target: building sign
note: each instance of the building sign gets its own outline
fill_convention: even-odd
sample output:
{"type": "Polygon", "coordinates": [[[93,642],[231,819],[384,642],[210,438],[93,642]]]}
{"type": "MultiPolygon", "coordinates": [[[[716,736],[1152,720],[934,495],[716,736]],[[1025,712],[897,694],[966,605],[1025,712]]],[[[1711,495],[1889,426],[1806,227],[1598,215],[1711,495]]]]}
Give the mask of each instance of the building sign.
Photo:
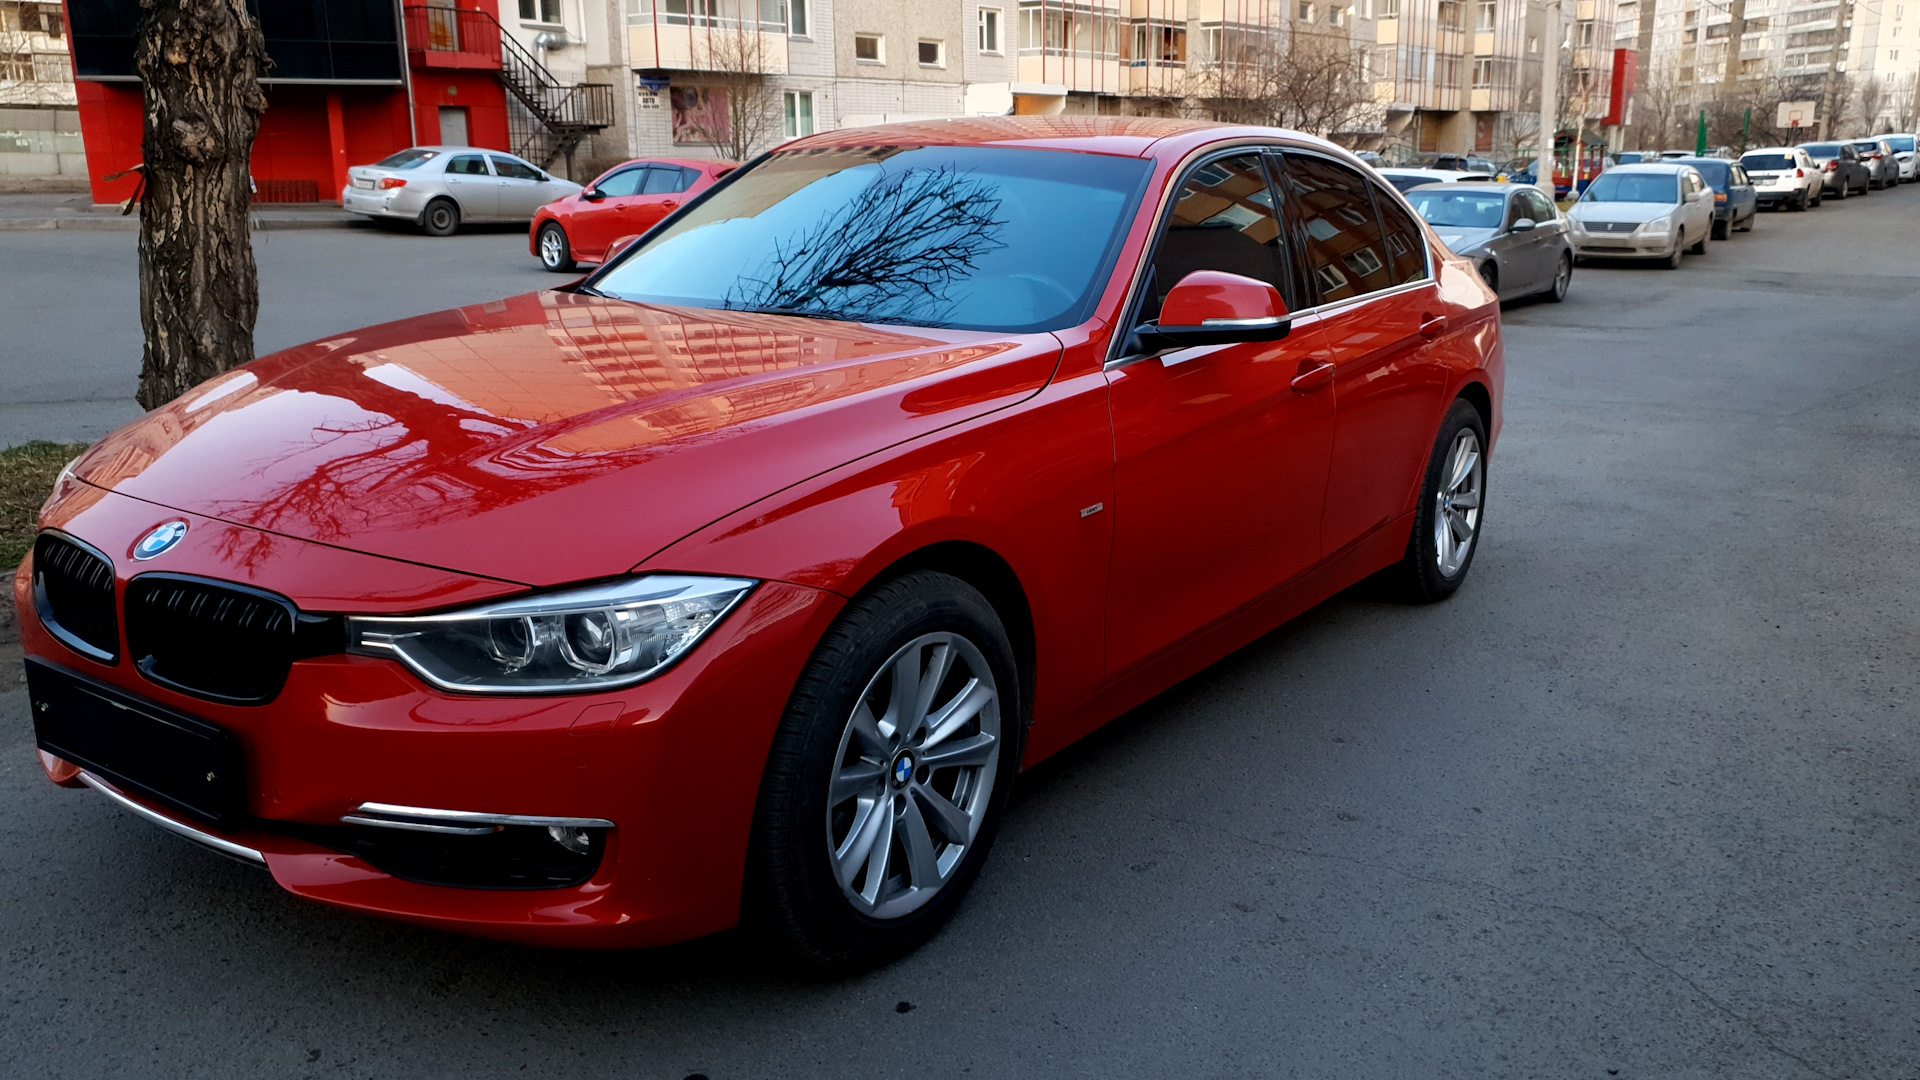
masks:
{"type": "Polygon", "coordinates": [[[1618,126],[1632,123],[1631,114],[1632,97],[1637,81],[1637,51],[1628,49],[1614,49],[1608,112],[1601,122],[1603,126],[1618,126]]]}
{"type": "Polygon", "coordinates": [[[672,117],[672,138],[675,143],[716,145],[725,143],[731,138],[727,91],[723,88],[674,86],[670,90],[672,117]]]}

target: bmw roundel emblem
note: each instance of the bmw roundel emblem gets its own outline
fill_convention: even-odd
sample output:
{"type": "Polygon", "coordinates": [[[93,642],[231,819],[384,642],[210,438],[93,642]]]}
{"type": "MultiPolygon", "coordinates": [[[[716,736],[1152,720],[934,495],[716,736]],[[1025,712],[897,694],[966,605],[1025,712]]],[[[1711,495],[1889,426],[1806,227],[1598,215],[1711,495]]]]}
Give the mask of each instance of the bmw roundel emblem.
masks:
{"type": "Polygon", "coordinates": [[[153,559],[174,548],[188,531],[188,523],[181,520],[174,520],[158,526],[140,540],[133,549],[133,558],[142,561],[153,559]]]}
{"type": "Polygon", "coordinates": [[[913,773],[914,765],[910,756],[903,755],[895,763],[893,772],[897,783],[904,784],[908,782],[913,773]]]}

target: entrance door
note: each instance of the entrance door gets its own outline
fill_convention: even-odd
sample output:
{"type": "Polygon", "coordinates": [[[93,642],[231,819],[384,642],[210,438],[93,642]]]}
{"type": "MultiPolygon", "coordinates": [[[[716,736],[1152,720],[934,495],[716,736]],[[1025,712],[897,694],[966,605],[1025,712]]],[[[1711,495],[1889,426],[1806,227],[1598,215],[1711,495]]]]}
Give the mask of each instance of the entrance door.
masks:
{"type": "Polygon", "coordinates": [[[468,111],[467,107],[451,107],[443,106],[438,109],[440,129],[440,143],[446,146],[463,147],[469,145],[468,111]]]}
{"type": "MultiPolygon", "coordinates": [[[[1124,363],[1108,373],[1116,455],[1113,559],[1109,594],[1108,673],[1117,675],[1222,619],[1310,569],[1319,557],[1321,521],[1335,413],[1332,387],[1299,376],[1324,364],[1320,334],[1304,319],[1285,340],[1185,349],[1124,363]]],[[[1166,293],[1195,270],[1218,270],[1273,283],[1291,307],[1299,306],[1289,253],[1260,153],[1245,150],[1202,162],[1185,180],[1155,249],[1133,324],[1156,320],[1166,293]]]]}

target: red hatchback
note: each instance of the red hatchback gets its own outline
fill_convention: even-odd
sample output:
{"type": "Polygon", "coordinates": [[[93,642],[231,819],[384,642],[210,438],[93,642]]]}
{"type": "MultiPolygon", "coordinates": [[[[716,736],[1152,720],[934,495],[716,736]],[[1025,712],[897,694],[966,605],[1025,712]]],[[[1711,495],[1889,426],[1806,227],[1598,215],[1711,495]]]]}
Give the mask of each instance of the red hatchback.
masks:
{"type": "Polygon", "coordinates": [[[1392,188],[1331,143],[1278,130],[1121,118],[995,118],[839,132],[797,141],[741,170],[580,285],[334,336],[224,375],[104,440],[64,474],[15,583],[41,760],[51,776],[268,871],[283,888],[320,902],[443,928],[546,944],[629,946],[681,941],[750,920],[804,961],[839,969],[893,956],[935,932],[980,870],[1018,772],[1360,579],[1385,571],[1411,599],[1440,600],[1462,585],[1475,554],[1503,387],[1499,306],[1470,263],[1447,253],[1392,188]]]}
{"type": "Polygon", "coordinates": [[[541,206],[530,224],[530,250],[548,270],[569,273],[580,263],[598,264],[617,240],[647,233],[676,209],[691,201],[737,167],[735,162],[663,159],[629,161],[608,171],[579,193],[541,206]]]}

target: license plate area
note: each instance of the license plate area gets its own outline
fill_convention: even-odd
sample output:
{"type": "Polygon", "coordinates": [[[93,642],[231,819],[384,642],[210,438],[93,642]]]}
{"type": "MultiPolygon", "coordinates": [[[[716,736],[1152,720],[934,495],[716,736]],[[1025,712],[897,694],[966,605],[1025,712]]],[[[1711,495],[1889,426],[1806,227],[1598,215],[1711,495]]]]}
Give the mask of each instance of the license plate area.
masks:
{"type": "Polygon", "coordinates": [[[354,187],[362,189],[371,189],[375,186],[371,179],[357,177],[352,179],[352,183],[354,187]]]}
{"type": "Polygon", "coordinates": [[[237,739],[228,731],[200,719],[123,692],[98,681],[28,657],[25,667],[38,747],[84,768],[127,792],[188,817],[217,826],[235,824],[244,814],[243,760],[237,739]]]}

